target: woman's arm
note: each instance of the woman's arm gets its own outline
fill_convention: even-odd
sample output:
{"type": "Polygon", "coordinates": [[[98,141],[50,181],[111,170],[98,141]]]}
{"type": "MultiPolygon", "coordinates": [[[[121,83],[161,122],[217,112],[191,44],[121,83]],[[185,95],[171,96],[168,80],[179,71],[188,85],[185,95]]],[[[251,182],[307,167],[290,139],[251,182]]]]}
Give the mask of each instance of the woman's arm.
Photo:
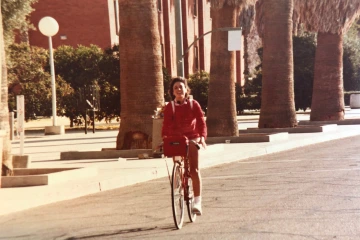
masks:
{"type": "Polygon", "coordinates": [[[200,136],[200,140],[199,143],[205,148],[206,148],[206,144],[205,140],[207,136],[207,128],[205,120],[200,104],[196,101],[194,99],[194,110],[196,118],[196,128],[200,136]]]}

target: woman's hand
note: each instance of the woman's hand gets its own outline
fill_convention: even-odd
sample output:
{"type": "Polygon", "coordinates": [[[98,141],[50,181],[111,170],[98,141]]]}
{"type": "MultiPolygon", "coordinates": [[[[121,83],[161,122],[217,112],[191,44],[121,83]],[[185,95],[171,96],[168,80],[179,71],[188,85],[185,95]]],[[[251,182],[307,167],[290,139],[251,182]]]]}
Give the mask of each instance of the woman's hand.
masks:
{"type": "Polygon", "coordinates": [[[206,148],[206,144],[205,139],[202,135],[200,138],[199,145],[200,143],[205,150],[206,148]]]}

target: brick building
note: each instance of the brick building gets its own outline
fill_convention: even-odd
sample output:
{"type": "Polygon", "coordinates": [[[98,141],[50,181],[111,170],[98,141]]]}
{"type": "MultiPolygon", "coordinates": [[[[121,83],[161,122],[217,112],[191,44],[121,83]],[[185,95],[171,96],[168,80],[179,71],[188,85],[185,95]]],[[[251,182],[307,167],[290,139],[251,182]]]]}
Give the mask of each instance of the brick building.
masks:
{"type": "MultiPolygon", "coordinates": [[[[87,46],[91,44],[95,44],[103,48],[105,48],[118,43],[118,27],[116,26],[115,7],[114,0],[60,0],[40,0],[32,6],[35,10],[30,17],[30,22],[37,28],[41,17],[50,16],[56,19],[59,25],[59,32],[52,38],[54,49],[60,45],[67,45],[76,46],[79,44],[87,46]]],[[[29,32],[29,41],[31,45],[48,48],[48,39],[38,30],[29,32]]]]}
{"type": "MultiPolygon", "coordinates": [[[[31,23],[37,28],[39,20],[43,17],[50,16],[56,19],[59,24],[59,33],[52,38],[54,48],[63,45],[77,46],[79,44],[87,46],[91,44],[99,45],[102,49],[119,43],[118,34],[120,30],[118,12],[118,0],[52,0],[40,0],[32,6],[36,10],[31,14],[30,19],[31,23]]],[[[210,71],[211,34],[207,35],[195,42],[191,48],[187,49],[194,41],[205,33],[211,31],[210,0],[182,0],[183,48],[186,53],[184,57],[184,71],[186,76],[200,70],[210,71]]],[[[163,60],[163,64],[171,75],[176,75],[177,71],[176,56],[175,13],[175,0],[157,0],[159,28],[163,60]]],[[[48,48],[48,42],[47,37],[43,36],[39,30],[29,31],[29,41],[31,45],[48,48]]],[[[237,82],[243,82],[243,70],[242,58],[239,52],[237,52],[237,82]]]]}

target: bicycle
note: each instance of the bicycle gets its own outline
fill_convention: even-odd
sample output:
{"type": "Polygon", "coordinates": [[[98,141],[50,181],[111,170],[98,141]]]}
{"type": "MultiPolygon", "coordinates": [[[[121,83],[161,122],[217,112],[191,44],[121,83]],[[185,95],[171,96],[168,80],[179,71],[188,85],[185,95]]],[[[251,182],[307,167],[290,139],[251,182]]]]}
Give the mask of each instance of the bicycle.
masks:
{"type": "Polygon", "coordinates": [[[181,229],[184,221],[184,204],[186,201],[188,215],[191,223],[196,220],[196,214],[193,213],[192,210],[194,202],[194,195],[192,182],[190,174],[190,169],[188,153],[189,155],[189,140],[184,136],[180,137],[171,137],[164,139],[164,155],[169,157],[173,157],[174,165],[172,171],[172,175],[170,183],[171,185],[172,209],[173,217],[174,222],[177,229],[181,229]]]}

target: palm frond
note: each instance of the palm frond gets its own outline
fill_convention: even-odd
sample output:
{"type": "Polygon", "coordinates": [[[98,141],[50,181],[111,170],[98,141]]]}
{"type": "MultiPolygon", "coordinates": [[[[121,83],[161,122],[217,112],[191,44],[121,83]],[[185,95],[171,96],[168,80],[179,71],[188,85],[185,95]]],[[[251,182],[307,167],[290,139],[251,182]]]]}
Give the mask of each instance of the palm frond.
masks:
{"type": "Polygon", "coordinates": [[[249,34],[254,24],[255,18],[255,6],[253,5],[249,5],[251,6],[244,7],[240,13],[239,18],[239,26],[241,26],[244,34],[249,34]]]}
{"type": "Polygon", "coordinates": [[[262,38],[263,36],[265,24],[264,23],[264,10],[265,12],[263,5],[265,0],[260,0],[256,2],[255,7],[255,13],[256,11],[255,18],[255,22],[259,36],[262,38]]]}
{"type": "Polygon", "coordinates": [[[294,21],[296,21],[304,26],[306,30],[310,31],[319,32],[329,32],[335,34],[339,34],[347,31],[356,18],[360,15],[360,0],[328,0],[324,1],[314,0],[294,0],[294,21]]]}

